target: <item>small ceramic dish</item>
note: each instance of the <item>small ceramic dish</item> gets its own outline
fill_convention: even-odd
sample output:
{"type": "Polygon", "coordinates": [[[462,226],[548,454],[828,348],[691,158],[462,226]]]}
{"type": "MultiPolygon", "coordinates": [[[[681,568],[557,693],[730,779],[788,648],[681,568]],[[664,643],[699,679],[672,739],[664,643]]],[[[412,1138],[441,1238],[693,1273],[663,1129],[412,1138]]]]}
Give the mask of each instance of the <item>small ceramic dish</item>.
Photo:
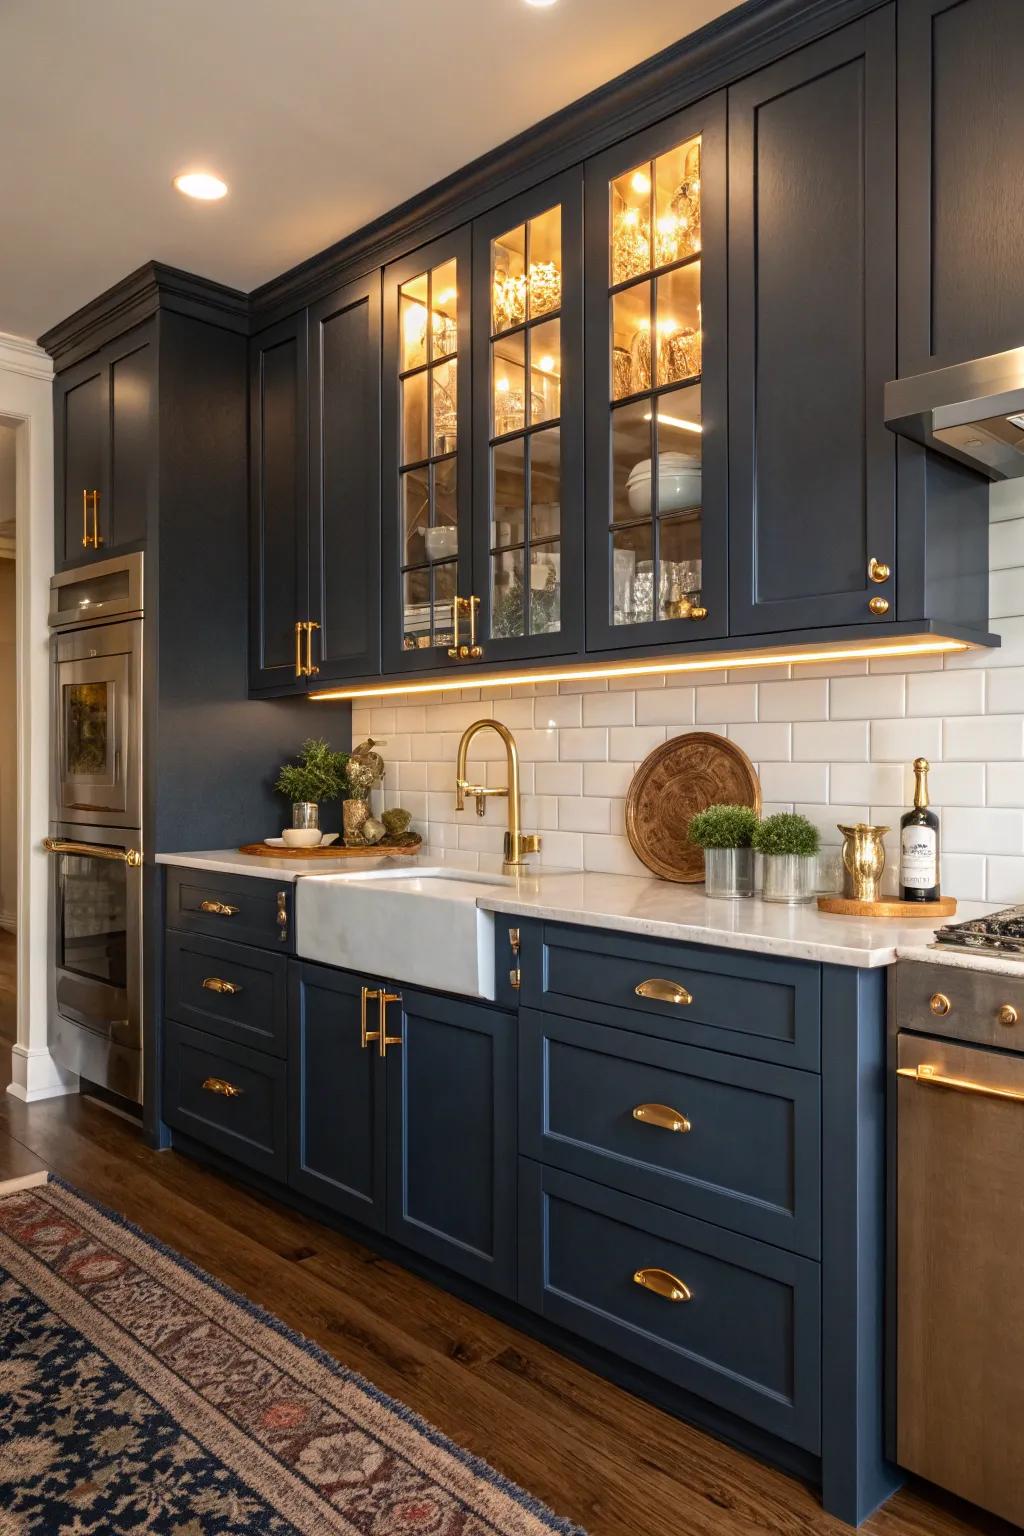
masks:
{"type": "Polygon", "coordinates": [[[339,833],[314,834],[317,840],[311,840],[313,835],[313,828],[307,832],[302,829],[286,829],[285,835],[278,837],[270,837],[263,840],[266,846],[277,848],[286,847],[329,847],[338,840],[339,833]],[[303,841],[295,844],[291,839],[297,831],[303,831],[303,841]]]}

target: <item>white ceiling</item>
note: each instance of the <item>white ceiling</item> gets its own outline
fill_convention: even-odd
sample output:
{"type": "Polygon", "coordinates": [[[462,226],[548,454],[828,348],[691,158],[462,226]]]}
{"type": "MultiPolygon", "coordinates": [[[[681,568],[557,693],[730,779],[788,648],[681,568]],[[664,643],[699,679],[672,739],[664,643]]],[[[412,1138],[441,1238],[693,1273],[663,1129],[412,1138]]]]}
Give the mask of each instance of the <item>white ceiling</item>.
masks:
{"type": "Polygon", "coordinates": [[[22,0],[0,0],[0,330],[33,338],[144,262],[154,258],[248,291],[731,7],[735,0],[563,0],[544,10],[517,0],[22,0]],[[215,169],[230,183],[229,197],[217,205],[192,203],[171,188],[171,177],[187,168],[215,169]]]}

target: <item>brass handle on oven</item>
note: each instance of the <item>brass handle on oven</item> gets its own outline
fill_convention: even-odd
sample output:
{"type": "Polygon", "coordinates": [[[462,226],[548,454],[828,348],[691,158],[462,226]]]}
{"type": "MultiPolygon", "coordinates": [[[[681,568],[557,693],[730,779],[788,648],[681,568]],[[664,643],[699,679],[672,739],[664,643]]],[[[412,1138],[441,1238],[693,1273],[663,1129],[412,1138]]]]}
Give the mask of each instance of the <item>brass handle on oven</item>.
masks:
{"type": "Polygon", "coordinates": [[[240,985],[214,976],[203,978],[202,988],[217,994],[226,995],[236,995],[243,990],[240,985]]]}
{"type": "Polygon", "coordinates": [[[652,1000],[678,1005],[687,1005],[693,1002],[692,994],[681,984],[661,978],[652,978],[639,983],[635,988],[635,995],[652,1000]]]}
{"type": "Polygon", "coordinates": [[[312,637],[314,631],[319,631],[321,627],[319,623],[314,621],[305,621],[304,627],[306,634],[306,652],[305,675],[310,676],[319,675],[319,665],[314,665],[312,657],[312,637]]]}
{"type": "Polygon", "coordinates": [[[966,1079],[948,1076],[937,1072],[934,1067],[926,1065],[910,1068],[898,1068],[897,1076],[909,1079],[919,1084],[996,1099],[1019,1103],[1024,1103],[1024,1091],[1000,1088],[966,1079]]]}
{"type": "Polygon", "coordinates": [[[234,1098],[242,1095],[244,1090],[224,1079],[213,1077],[207,1077],[202,1084],[203,1090],[228,1098],[234,1098]]]}
{"type": "Polygon", "coordinates": [[[692,1293],[689,1287],[669,1271],[657,1267],[637,1269],[633,1277],[635,1283],[672,1302],[689,1302],[692,1298],[692,1293]]]}
{"type": "Polygon", "coordinates": [[[635,1120],[677,1133],[688,1133],[691,1129],[691,1123],[686,1116],[669,1106],[655,1103],[644,1103],[634,1107],[632,1115],[635,1120]]]}
{"type": "Polygon", "coordinates": [[[41,845],[50,853],[75,855],[125,863],[129,867],[135,868],[140,867],[143,861],[142,851],[134,848],[121,849],[56,838],[46,837],[41,845]]]}
{"type": "Polygon", "coordinates": [[[237,914],[239,909],[234,906],[214,900],[203,900],[200,904],[200,911],[209,914],[229,917],[237,914]]]}
{"type": "Polygon", "coordinates": [[[402,995],[389,993],[385,989],[381,989],[377,994],[379,1001],[379,1028],[374,1037],[378,1040],[380,1057],[386,1057],[388,1046],[399,1046],[403,1044],[403,1039],[401,1035],[391,1036],[387,1035],[386,1015],[387,1005],[392,1002],[402,1003],[402,995]]]}
{"type": "Polygon", "coordinates": [[[369,1031],[368,1026],[367,1013],[369,1001],[378,999],[381,994],[379,989],[373,989],[363,986],[361,990],[361,1012],[360,1016],[361,1030],[361,1048],[366,1049],[370,1043],[379,1040],[379,1031],[369,1031]]]}

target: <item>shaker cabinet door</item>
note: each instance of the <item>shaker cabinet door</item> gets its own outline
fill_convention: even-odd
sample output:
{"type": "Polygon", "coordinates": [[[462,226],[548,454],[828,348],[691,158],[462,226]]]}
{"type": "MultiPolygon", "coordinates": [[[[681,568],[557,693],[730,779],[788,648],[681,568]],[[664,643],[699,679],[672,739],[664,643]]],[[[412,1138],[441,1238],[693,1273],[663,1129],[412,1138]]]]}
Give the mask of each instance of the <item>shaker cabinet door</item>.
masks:
{"type": "Polygon", "coordinates": [[[502,1294],[513,1294],[516,1195],[515,1102],[516,1015],[477,1004],[396,987],[405,999],[388,1006],[389,1030],[401,1040],[387,1052],[389,1116],[388,1232],[396,1241],[502,1294]]]}
{"type": "Polygon", "coordinates": [[[671,645],[724,636],[728,631],[726,578],[727,446],[725,94],[719,93],[589,161],[586,168],[586,456],[587,490],[586,641],[587,651],[671,645]]]}
{"type": "Polygon", "coordinates": [[[307,531],[308,496],[307,425],[307,347],[306,316],[303,312],[257,334],[250,342],[250,684],[253,691],[305,692],[304,640],[296,627],[308,620],[307,531]]]}
{"type": "Polygon", "coordinates": [[[485,661],[552,657],[582,649],[583,467],[583,226],[582,171],[576,168],[481,216],[474,224],[473,277],[473,593],[479,598],[478,631],[485,661]]]}
{"type": "Polygon", "coordinates": [[[379,271],[320,301],[308,311],[309,363],[309,550],[310,620],[320,627],[313,632],[311,654],[315,668],[309,687],[380,672],[380,335],[381,283],[379,271]]]}
{"type": "Polygon", "coordinates": [[[471,230],[467,225],[385,268],[383,295],[382,458],[382,652],[384,673],[420,672],[459,664],[449,653],[463,644],[467,672],[471,672],[480,605],[472,603],[472,498],[470,313],[471,309],[471,230]]]}
{"type": "Polygon", "coordinates": [[[895,373],[895,168],[893,13],[890,5],[740,82],[729,91],[730,277],[730,566],[732,631],[744,634],[870,623],[895,619],[895,575],[880,583],[869,578],[870,561],[894,567],[896,441],[884,426],[883,387],[895,373]]]}
{"type": "Polygon", "coordinates": [[[99,516],[105,517],[108,493],[107,470],[107,441],[109,410],[109,370],[99,355],[61,374],[56,381],[55,429],[57,512],[56,562],[58,566],[80,564],[94,553],[94,532],[99,529],[99,516]],[[93,497],[99,498],[94,526],[93,497]]]}
{"type": "MultiPolygon", "coordinates": [[[[293,961],[289,981],[289,1182],[292,1188],[331,1209],[381,1231],[385,1221],[385,1190],[386,1110],[384,1065],[374,1044],[362,1044],[362,978],[327,967],[293,961]]],[[[371,1003],[375,1023],[377,1003],[371,1003]]]]}
{"type": "Polygon", "coordinates": [[[1020,253],[1024,243],[1024,112],[1021,108],[1021,83],[1024,78],[1024,32],[1020,0],[901,0],[898,26],[900,275],[900,375],[911,375],[1024,345],[1024,286],[1020,278],[1020,253]]]}

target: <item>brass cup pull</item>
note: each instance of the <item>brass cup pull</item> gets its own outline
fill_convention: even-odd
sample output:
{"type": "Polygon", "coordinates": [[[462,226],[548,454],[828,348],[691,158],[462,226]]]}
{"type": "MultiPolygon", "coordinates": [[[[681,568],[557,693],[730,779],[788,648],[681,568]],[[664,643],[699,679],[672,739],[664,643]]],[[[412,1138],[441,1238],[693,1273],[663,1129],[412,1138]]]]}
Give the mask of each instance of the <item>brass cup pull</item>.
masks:
{"type": "Polygon", "coordinates": [[[636,995],[648,999],[676,1005],[689,1005],[693,1000],[691,993],[681,984],[661,978],[652,978],[639,983],[635,988],[636,995]]]}
{"type": "Polygon", "coordinates": [[[224,1079],[213,1077],[207,1077],[202,1084],[203,1090],[227,1098],[234,1098],[242,1095],[244,1090],[224,1079]]]}
{"type": "Polygon", "coordinates": [[[669,1271],[656,1267],[638,1269],[633,1275],[634,1283],[647,1289],[673,1303],[686,1302],[692,1300],[692,1293],[689,1287],[669,1271]]]}
{"type": "Polygon", "coordinates": [[[221,995],[236,995],[243,990],[241,985],[213,976],[204,978],[202,982],[202,989],[221,995]]]}
{"type": "Polygon", "coordinates": [[[387,1034],[386,1013],[388,1004],[393,1002],[402,1003],[402,995],[389,993],[385,989],[381,989],[377,994],[379,1001],[379,1028],[374,1036],[378,1041],[380,1057],[386,1057],[388,1046],[400,1046],[404,1043],[401,1035],[391,1036],[387,1034]]]}
{"type": "Polygon", "coordinates": [[[888,581],[891,575],[891,569],[889,565],[873,557],[869,560],[867,572],[869,580],[874,583],[879,584],[888,581]]]}
{"type": "Polygon", "coordinates": [[[655,1103],[644,1103],[634,1107],[632,1114],[634,1120],[676,1133],[688,1133],[691,1129],[691,1123],[687,1117],[669,1106],[655,1103]]]}
{"type": "Polygon", "coordinates": [[[897,1076],[914,1081],[915,1083],[983,1097],[1024,1104],[1024,1092],[1011,1089],[1006,1089],[965,1079],[945,1075],[938,1072],[931,1065],[920,1065],[916,1067],[897,1068],[897,1076]]]}
{"type": "Polygon", "coordinates": [[[231,905],[217,901],[209,900],[203,900],[200,904],[200,911],[208,914],[229,917],[237,914],[239,909],[231,905]]]}
{"type": "Polygon", "coordinates": [[[997,1016],[999,1024],[1005,1027],[1011,1027],[1016,1025],[1019,1020],[1019,1013],[1017,1008],[1011,1004],[1003,1004],[998,1011],[997,1016]]]}
{"type": "Polygon", "coordinates": [[[952,1006],[949,998],[945,994],[937,992],[930,997],[929,1004],[930,1011],[937,1017],[943,1017],[947,1015],[951,1012],[952,1006]]]}
{"type": "Polygon", "coordinates": [[[363,986],[360,993],[360,1014],[361,1048],[366,1049],[370,1043],[379,1040],[380,1031],[369,1031],[368,1026],[368,1002],[379,999],[381,994],[379,989],[373,989],[363,986]]]}
{"type": "Polygon", "coordinates": [[[890,605],[889,601],[883,597],[875,596],[870,599],[868,605],[870,612],[876,616],[883,616],[889,611],[890,605]]]}

